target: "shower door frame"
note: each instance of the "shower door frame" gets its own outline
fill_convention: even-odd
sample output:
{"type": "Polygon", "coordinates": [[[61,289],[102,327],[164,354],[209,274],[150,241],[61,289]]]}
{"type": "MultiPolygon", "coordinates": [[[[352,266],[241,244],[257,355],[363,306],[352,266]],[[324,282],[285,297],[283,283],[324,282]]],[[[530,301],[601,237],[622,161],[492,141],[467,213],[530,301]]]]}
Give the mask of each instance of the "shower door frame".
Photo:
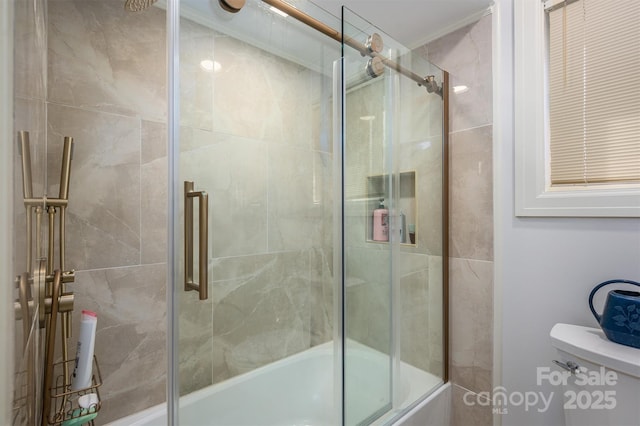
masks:
{"type": "Polygon", "coordinates": [[[176,266],[175,258],[181,255],[181,250],[177,249],[175,219],[179,214],[180,207],[177,201],[180,190],[178,169],[180,156],[179,145],[174,142],[179,139],[180,125],[180,87],[179,83],[180,77],[179,61],[180,55],[180,0],[167,0],[166,16],[167,22],[167,108],[167,181],[168,195],[167,206],[168,210],[167,221],[167,328],[168,332],[166,342],[168,367],[167,372],[167,421],[169,425],[178,425],[180,391],[179,384],[178,323],[175,319],[178,314],[178,302],[175,296],[176,288],[176,283],[180,282],[180,272],[176,266]]]}
{"type": "MultiPolygon", "coordinates": [[[[178,201],[181,188],[178,179],[178,172],[180,153],[179,147],[174,141],[178,140],[180,130],[179,87],[180,0],[166,0],[167,20],[167,85],[168,107],[167,115],[168,189],[168,213],[167,227],[168,231],[167,250],[168,277],[167,300],[167,359],[169,367],[167,373],[167,417],[169,424],[178,424],[179,402],[180,395],[178,375],[179,371],[177,338],[178,334],[178,322],[173,319],[179,313],[175,296],[176,284],[182,280],[180,272],[176,267],[175,260],[182,253],[176,246],[174,217],[178,217],[180,206],[178,201]]],[[[449,258],[448,254],[449,236],[449,73],[443,70],[442,95],[443,110],[442,127],[442,305],[443,383],[449,382],[449,258]]],[[[340,282],[339,292],[333,303],[340,302],[339,306],[334,306],[334,313],[339,317],[334,325],[334,339],[339,337],[334,353],[335,359],[342,361],[344,331],[344,241],[342,237],[344,233],[343,162],[344,150],[334,150],[334,155],[339,154],[339,161],[334,156],[334,170],[340,169],[340,174],[334,174],[334,192],[340,198],[334,200],[334,213],[340,213],[338,224],[334,226],[334,237],[338,238],[334,252],[334,261],[339,261],[339,268],[334,269],[334,282],[340,282]],[[340,275],[335,274],[337,270],[341,271],[340,275]]],[[[339,42],[343,41],[341,33],[280,0],[261,0],[270,5],[286,12],[299,21],[339,42]]],[[[340,133],[340,139],[334,138],[334,147],[343,147],[345,126],[343,105],[334,110],[334,118],[340,117],[340,126],[334,126],[335,137],[340,133]]],[[[400,74],[415,81],[421,86],[422,77],[404,68],[390,59],[382,57],[383,62],[400,74]]],[[[334,375],[341,378],[341,392],[335,397],[342,402],[338,408],[344,424],[344,366],[334,375]]],[[[430,395],[434,389],[394,416],[391,420],[414,407],[430,395]]],[[[355,41],[346,43],[360,52],[368,52],[364,46],[355,41]]],[[[344,82],[337,84],[334,80],[334,89],[345,90],[344,82]]]]}
{"type": "MultiPolygon", "coordinates": [[[[5,142],[0,144],[0,200],[4,200],[0,206],[0,234],[7,236],[12,235],[13,201],[13,175],[14,144],[13,127],[13,66],[14,4],[13,0],[0,2],[0,141],[5,142]]],[[[4,309],[0,309],[0,330],[13,330],[14,319],[12,317],[13,309],[9,309],[9,304],[13,305],[13,287],[6,283],[13,283],[12,276],[12,238],[1,238],[0,243],[0,282],[5,283],[0,291],[0,299],[6,304],[4,309]]],[[[0,424],[11,424],[13,393],[13,333],[9,333],[5,342],[8,349],[0,352],[0,410],[0,424]]]]}

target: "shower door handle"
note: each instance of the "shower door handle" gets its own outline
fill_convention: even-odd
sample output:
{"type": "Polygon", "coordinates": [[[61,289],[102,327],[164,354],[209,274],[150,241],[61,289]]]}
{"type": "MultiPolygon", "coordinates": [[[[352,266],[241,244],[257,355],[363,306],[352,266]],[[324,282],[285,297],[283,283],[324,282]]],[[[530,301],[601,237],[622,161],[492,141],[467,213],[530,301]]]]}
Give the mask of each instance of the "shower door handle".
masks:
{"type": "Polygon", "coordinates": [[[208,194],[204,191],[194,191],[194,181],[184,181],[184,243],[185,255],[184,278],[184,291],[194,290],[199,292],[199,300],[206,300],[208,297],[208,194]],[[198,198],[199,202],[199,255],[198,282],[194,282],[193,271],[193,246],[194,242],[193,201],[194,198],[198,198]]]}

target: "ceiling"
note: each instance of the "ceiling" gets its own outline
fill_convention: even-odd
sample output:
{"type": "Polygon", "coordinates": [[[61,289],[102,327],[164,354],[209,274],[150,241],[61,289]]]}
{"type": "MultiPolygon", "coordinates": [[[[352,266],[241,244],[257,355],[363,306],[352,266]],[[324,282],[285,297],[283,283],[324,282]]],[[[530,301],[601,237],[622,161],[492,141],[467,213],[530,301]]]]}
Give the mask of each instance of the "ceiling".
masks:
{"type": "Polygon", "coordinates": [[[494,0],[312,0],[313,2],[337,16],[341,16],[341,6],[344,5],[407,47],[416,47],[478,19],[490,6],[494,0]]]}
{"type": "MultiPolygon", "coordinates": [[[[275,13],[264,3],[258,0],[248,2],[240,13],[234,14],[222,11],[217,0],[182,0],[180,8],[181,16],[221,32],[313,70],[329,75],[333,72],[331,66],[339,51],[339,44],[319,32],[310,30],[306,25],[275,13]]],[[[405,47],[414,48],[445,34],[477,20],[485,13],[493,0],[285,0],[331,27],[340,30],[341,8],[343,4],[362,18],[377,27],[384,33],[405,47]]],[[[371,28],[363,22],[352,17],[351,23],[356,30],[368,32],[371,28]]],[[[155,6],[165,7],[165,1],[159,0],[155,6]]],[[[385,46],[395,45],[391,40],[385,39],[385,46]]]]}

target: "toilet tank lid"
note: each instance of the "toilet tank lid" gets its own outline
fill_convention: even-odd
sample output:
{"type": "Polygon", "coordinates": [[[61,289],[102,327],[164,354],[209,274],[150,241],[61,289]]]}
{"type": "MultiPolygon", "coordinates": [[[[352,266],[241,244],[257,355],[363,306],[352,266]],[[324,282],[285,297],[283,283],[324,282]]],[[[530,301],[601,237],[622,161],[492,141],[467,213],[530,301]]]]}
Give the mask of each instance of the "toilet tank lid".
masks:
{"type": "Polygon", "coordinates": [[[640,379],[640,349],[619,344],[609,341],[600,329],[568,324],[557,323],[552,329],[550,335],[553,347],[591,362],[626,374],[640,379]]]}

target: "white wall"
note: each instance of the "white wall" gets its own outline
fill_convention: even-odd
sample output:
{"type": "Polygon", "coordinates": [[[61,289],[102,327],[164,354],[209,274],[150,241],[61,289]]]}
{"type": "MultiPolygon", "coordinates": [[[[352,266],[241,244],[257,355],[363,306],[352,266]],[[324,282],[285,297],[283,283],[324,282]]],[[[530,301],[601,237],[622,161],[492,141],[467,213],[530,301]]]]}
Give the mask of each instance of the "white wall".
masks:
{"type": "Polygon", "coordinates": [[[12,198],[13,144],[13,93],[12,86],[13,64],[12,56],[13,50],[13,1],[1,1],[0,6],[0,300],[3,305],[0,309],[0,335],[2,339],[4,350],[0,351],[0,424],[10,424],[10,419],[12,399],[13,371],[12,357],[13,351],[13,331],[11,313],[13,286],[11,285],[12,261],[11,249],[12,245],[11,233],[12,213],[13,209],[11,202],[12,198]]]}
{"type": "Polygon", "coordinates": [[[597,327],[596,323],[589,311],[587,300],[590,290],[601,281],[616,278],[625,278],[640,281],[640,219],[540,218],[515,218],[514,211],[513,98],[513,2],[530,0],[496,0],[498,15],[496,23],[500,35],[495,56],[499,58],[494,67],[496,87],[496,118],[495,123],[496,145],[494,150],[496,227],[495,232],[496,258],[496,330],[501,330],[501,337],[496,339],[497,360],[501,378],[496,384],[504,386],[508,393],[532,391],[554,394],[550,409],[541,413],[534,409],[525,412],[524,408],[508,407],[508,414],[502,416],[502,424],[506,426],[545,425],[563,425],[562,389],[536,386],[536,367],[551,366],[555,355],[548,336],[551,328],[555,323],[562,322],[597,327]]]}

